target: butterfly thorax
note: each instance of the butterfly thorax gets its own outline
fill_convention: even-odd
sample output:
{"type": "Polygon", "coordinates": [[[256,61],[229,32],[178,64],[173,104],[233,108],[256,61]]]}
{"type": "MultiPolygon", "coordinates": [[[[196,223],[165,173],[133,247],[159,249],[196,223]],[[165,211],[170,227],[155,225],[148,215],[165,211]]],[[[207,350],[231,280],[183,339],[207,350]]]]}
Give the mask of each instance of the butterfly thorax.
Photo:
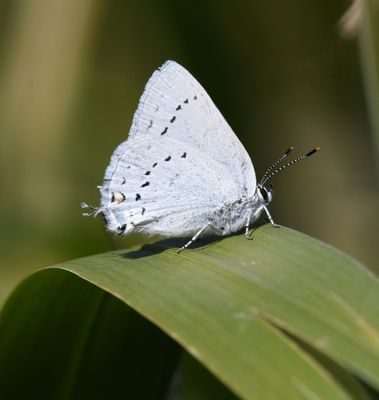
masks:
{"type": "Polygon", "coordinates": [[[268,190],[259,184],[253,196],[249,197],[241,197],[235,201],[223,204],[220,208],[213,212],[213,213],[209,219],[209,223],[220,232],[221,235],[228,235],[240,231],[244,226],[245,228],[247,221],[250,224],[257,220],[264,209],[272,200],[272,189],[268,190]]]}

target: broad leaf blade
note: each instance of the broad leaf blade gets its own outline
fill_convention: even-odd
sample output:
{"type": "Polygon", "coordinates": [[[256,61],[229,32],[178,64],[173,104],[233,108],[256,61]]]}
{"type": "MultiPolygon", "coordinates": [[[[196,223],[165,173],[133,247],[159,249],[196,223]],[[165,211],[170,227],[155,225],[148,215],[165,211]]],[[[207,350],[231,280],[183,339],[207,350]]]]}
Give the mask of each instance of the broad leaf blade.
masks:
{"type": "MultiPolygon", "coordinates": [[[[236,394],[243,398],[305,398],[316,397],[328,399],[359,398],[359,391],[347,394],[351,383],[344,385],[344,379],[335,380],[321,362],[313,358],[281,331],[279,326],[328,356],[374,386],[378,387],[379,359],[377,344],[379,291],[378,281],[356,262],[315,240],[284,228],[277,230],[264,226],[255,232],[253,241],[247,241],[241,236],[229,238],[201,250],[189,250],[179,255],[172,249],[166,249],[164,244],[150,245],[138,250],[113,252],[68,262],[37,273],[33,278],[37,281],[45,275],[60,282],[65,273],[56,269],[64,269],[77,275],[114,295],[153,322],[179,343],[236,394]]],[[[3,341],[0,333],[0,350],[3,341]]]]}
{"type": "Polygon", "coordinates": [[[0,399],[99,399],[114,398],[163,399],[167,391],[181,351],[178,345],[156,327],[111,295],[69,273],[48,271],[33,275],[21,284],[10,298],[2,312],[0,320],[0,399]]]}
{"type": "Polygon", "coordinates": [[[274,233],[260,228],[251,258],[246,257],[246,250],[239,241],[224,243],[230,256],[235,261],[233,264],[226,262],[222,254],[216,248],[209,255],[202,252],[199,256],[222,267],[226,274],[240,277],[241,281],[247,282],[246,292],[250,291],[250,297],[262,317],[288,330],[309,343],[321,352],[326,354],[373,384],[379,387],[379,280],[356,261],[333,248],[309,237],[289,230],[281,229],[274,233]]]}

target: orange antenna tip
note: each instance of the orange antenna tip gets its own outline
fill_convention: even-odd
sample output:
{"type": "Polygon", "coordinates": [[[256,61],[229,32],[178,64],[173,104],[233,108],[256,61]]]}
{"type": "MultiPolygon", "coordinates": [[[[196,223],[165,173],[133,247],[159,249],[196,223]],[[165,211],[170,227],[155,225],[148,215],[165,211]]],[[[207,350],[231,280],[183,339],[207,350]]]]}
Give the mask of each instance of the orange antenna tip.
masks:
{"type": "Polygon", "coordinates": [[[317,147],[315,148],[305,155],[305,157],[308,157],[312,155],[321,149],[319,148],[321,147],[317,147]]]}

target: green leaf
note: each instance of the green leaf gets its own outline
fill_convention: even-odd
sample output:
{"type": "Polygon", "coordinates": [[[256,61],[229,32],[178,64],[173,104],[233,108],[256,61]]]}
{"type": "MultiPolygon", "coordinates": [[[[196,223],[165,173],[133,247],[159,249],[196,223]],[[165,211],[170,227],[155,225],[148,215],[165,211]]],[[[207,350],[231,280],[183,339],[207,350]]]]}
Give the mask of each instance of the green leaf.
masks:
{"type": "Polygon", "coordinates": [[[156,327],[116,298],[72,274],[45,272],[31,276],[18,287],[4,308],[0,320],[0,399],[18,399],[123,398],[126,392],[132,398],[144,399],[163,398],[169,384],[180,353],[180,348],[176,343],[156,327]],[[145,376],[150,376],[149,383],[146,386],[145,376]]]}
{"type": "MultiPolygon", "coordinates": [[[[128,393],[128,384],[134,382],[133,365],[139,361],[137,356],[129,357],[127,349],[133,348],[136,335],[128,324],[129,309],[117,303],[117,312],[101,306],[103,302],[101,289],[124,302],[176,341],[236,395],[245,399],[308,398],[335,399],[366,399],[364,390],[353,374],[373,387],[379,389],[379,281],[358,263],[329,246],[302,234],[284,228],[274,229],[265,225],[254,232],[254,240],[248,241],[242,236],[230,237],[205,248],[188,250],[178,255],[168,242],[161,242],[138,249],[111,252],[68,262],[38,272],[27,279],[17,288],[6,304],[0,316],[0,387],[18,391],[17,383],[23,376],[31,393],[39,376],[49,375],[51,391],[60,386],[59,393],[85,393],[92,384],[92,393],[102,386],[101,373],[96,380],[89,379],[90,366],[105,363],[115,375],[116,383],[123,379],[119,392],[128,393]],[[123,355],[125,374],[120,374],[113,360],[109,360],[105,351],[98,353],[97,341],[123,355]],[[117,332],[117,324],[124,328],[115,341],[112,332],[117,332]]],[[[157,379],[153,392],[162,394],[169,386],[168,379],[178,355],[177,347],[157,328],[154,335],[138,346],[142,358],[149,354],[155,339],[164,343],[161,353],[154,354],[151,370],[140,367],[140,382],[142,387],[157,379]],[[164,371],[162,378],[155,378],[160,362],[164,371]]]]}
{"type": "Polygon", "coordinates": [[[179,370],[182,376],[181,380],[182,382],[179,393],[178,393],[180,400],[206,400],[210,399],[225,400],[237,400],[238,398],[224,386],[209,372],[203,366],[187,353],[185,353],[182,358],[179,370]]]}

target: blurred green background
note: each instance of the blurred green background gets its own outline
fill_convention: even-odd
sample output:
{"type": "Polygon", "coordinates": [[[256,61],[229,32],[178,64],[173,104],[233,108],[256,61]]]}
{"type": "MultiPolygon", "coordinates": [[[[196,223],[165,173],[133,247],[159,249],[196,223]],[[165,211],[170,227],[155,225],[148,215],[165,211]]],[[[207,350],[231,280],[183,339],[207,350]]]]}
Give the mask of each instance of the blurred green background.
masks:
{"type": "MultiPolygon", "coordinates": [[[[145,84],[153,71],[167,59],[175,60],[183,65],[201,82],[249,152],[259,178],[273,160],[292,144],[300,154],[317,145],[323,150],[312,158],[274,178],[274,200],[270,208],[275,221],[314,236],[343,250],[378,272],[377,251],[379,232],[378,215],[379,193],[374,146],[364,88],[357,40],[343,36],[338,23],[351,2],[322,0],[314,1],[202,1],[144,0],[140,1],[92,0],[0,0],[0,131],[1,135],[0,302],[23,276],[40,267],[78,257],[105,251],[115,245],[113,239],[105,233],[101,218],[93,219],[81,217],[80,201],[99,204],[98,188],[114,148],[127,137],[132,118],[145,84]]],[[[116,244],[127,247],[142,238],[125,238],[116,244]]]]}

